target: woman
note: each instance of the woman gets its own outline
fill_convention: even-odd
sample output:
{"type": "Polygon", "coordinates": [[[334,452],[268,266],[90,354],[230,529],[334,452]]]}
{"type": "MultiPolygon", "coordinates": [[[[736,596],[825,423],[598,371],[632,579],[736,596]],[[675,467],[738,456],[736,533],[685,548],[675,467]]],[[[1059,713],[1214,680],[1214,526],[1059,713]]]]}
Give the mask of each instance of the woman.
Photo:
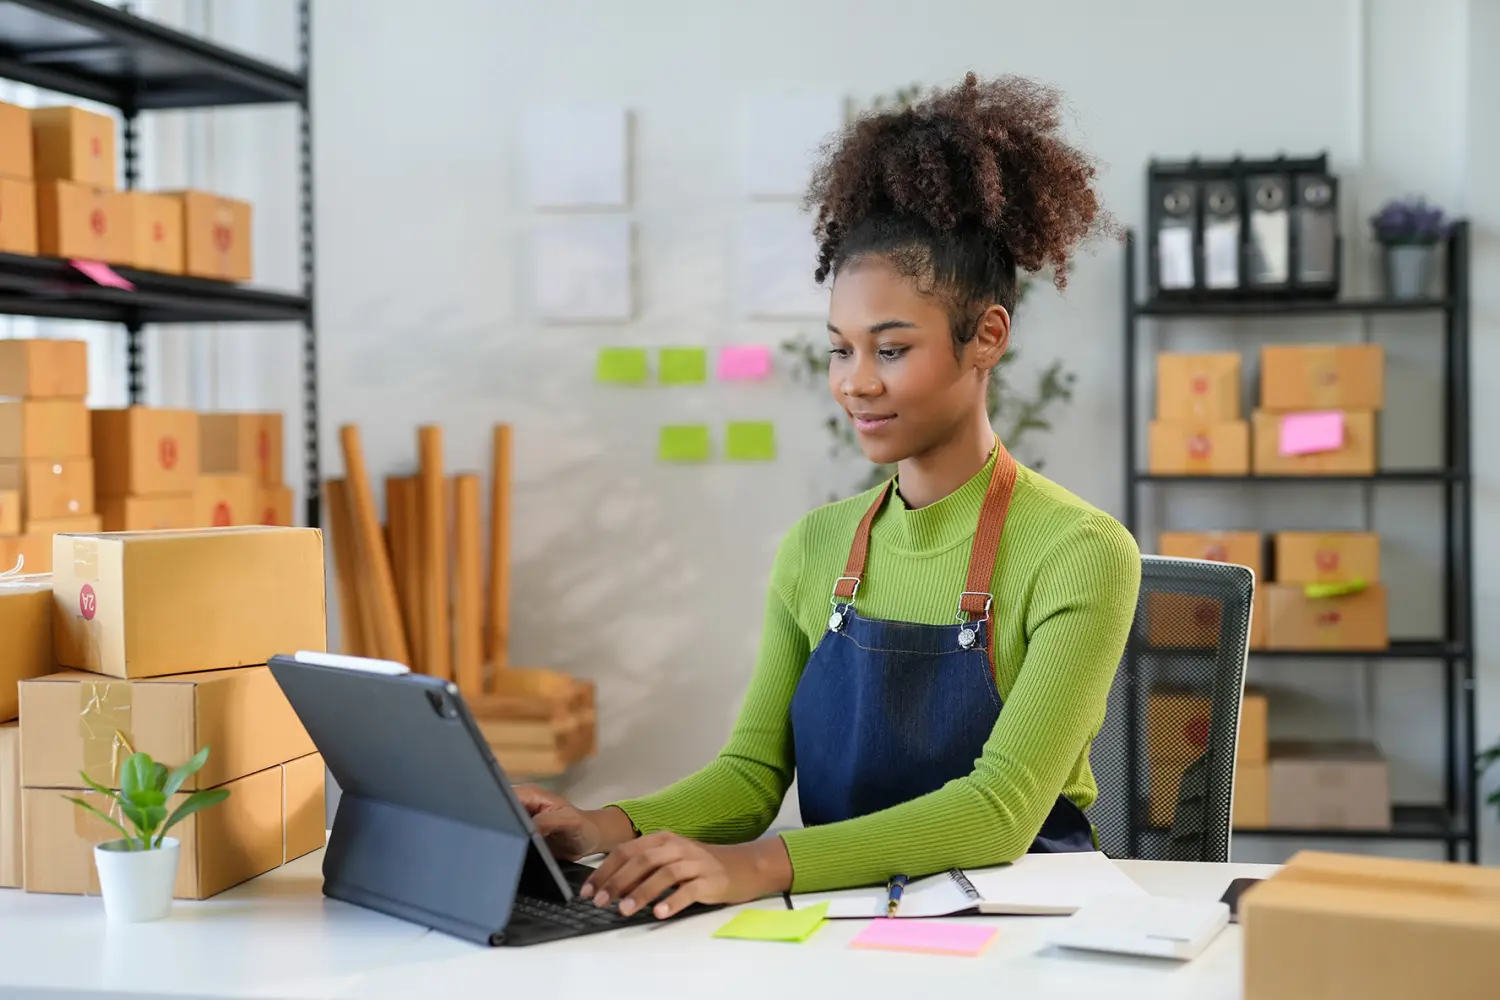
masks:
{"type": "Polygon", "coordinates": [[[818,281],[831,280],[829,389],[853,422],[862,450],[873,462],[898,464],[893,483],[807,514],[782,541],[774,564],[758,662],[742,712],[725,749],[705,768],[656,794],[587,812],[533,786],[520,792],[540,831],[561,858],[609,854],[582,891],[628,915],[669,892],[652,913],[668,917],[692,902],[736,903],[775,893],[878,884],[897,873],[915,877],[954,867],[1009,863],[1029,850],[1090,850],[1096,841],[1083,811],[1097,796],[1087,757],[1131,623],[1141,574],[1138,548],[1122,525],[1012,459],[991,429],[986,403],[988,377],[1008,346],[1019,271],[1051,266],[1060,289],[1073,248],[1103,225],[1088,161],[1059,137],[1058,95],[1022,79],[980,84],[971,73],[962,85],[907,109],[866,116],[849,127],[815,174],[809,198],[817,207],[818,281]],[[795,774],[804,827],[763,839],[795,774]]]}

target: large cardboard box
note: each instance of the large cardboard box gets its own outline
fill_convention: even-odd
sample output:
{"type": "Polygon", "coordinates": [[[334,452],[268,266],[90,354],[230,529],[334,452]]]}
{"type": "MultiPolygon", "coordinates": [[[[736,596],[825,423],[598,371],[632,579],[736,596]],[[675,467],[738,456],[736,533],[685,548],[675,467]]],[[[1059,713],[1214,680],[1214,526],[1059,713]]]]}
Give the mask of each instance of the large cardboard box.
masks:
{"type": "Polygon", "coordinates": [[[115,136],[115,122],[112,117],[70,106],[35,108],[30,113],[34,154],[34,175],[38,181],[56,180],[69,181],[111,191],[117,187],[117,170],[115,136]]]}
{"type": "Polygon", "coordinates": [[[260,487],[259,496],[257,522],[267,525],[292,526],[295,522],[293,507],[293,492],[290,488],[282,486],[260,487]]]}
{"type": "Polygon", "coordinates": [[[1276,828],[1385,830],[1391,826],[1391,803],[1387,762],[1373,744],[1354,742],[1277,742],[1270,747],[1270,824],[1276,828]]]}
{"type": "Polygon", "coordinates": [[[134,258],[133,202],[123,193],[59,180],[37,181],[36,189],[38,252],[46,256],[97,261],[128,266],[134,258]]]}
{"type": "Polygon", "coordinates": [[[1157,354],[1157,396],[1156,419],[1170,421],[1234,422],[1242,419],[1240,386],[1241,382],[1241,355],[1237,352],[1206,354],[1191,354],[1164,352],[1157,354]]]}
{"type": "Polygon", "coordinates": [[[51,587],[48,577],[30,577],[0,581],[0,721],[15,719],[19,713],[18,683],[25,681],[57,670],[53,656],[51,587]]]}
{"type": "Polygon", "coordinates": [[[94,512],[94,480],[92,458],[49,459],[43,458],[14,461],[0,461],[0,488],[19,492],[21,515],[45,520],[94,512]]]}
{"type": "Polygon", "coordinates": [[[1244,1000],[1413,1000],[1420,997],[1447,1000],[1493,1000],[1500,977],[1500,870],[1481,866],[1301,851],[1270,878],[1252,887],[1241,899],[1244,1000]]]}
{"type": "Polygon", "coordinates": [[[185,270],[188,275],[231,281],[249,281],[252,276],[252,211],[249,203],[200,191],[173,192],[182,202],[184,209],[185,253],[185,270]]]}
{"type": "Polygon", "coordinates": [[[258,485],[279,486],[283,484],[284,469],[283,448],[283,414],[275,412],[261,413],[203,413],[199,415],[200,455],[201,471],[207,473],[241,473],[251,476],[258,485]]]}
{"type": "Polygon", "coordinates": [[[33,147],[30,110],[12,104],[0,103],[0,178],[23,180],[33,180],[33,147]]]}
{"type": "Polygon", "coordinates": [[[1268,699],[1262,692],[1247,689],[1243,694],[1236,757],[1240,764],[1264,764],[1268,758],[1268,699]]]}
{"type": "Polygon", "coordinates": [[[1160,648],[1213,648],[1219,643],[1223,615],[1223,603],[1220,599],[1185,593],[1162,591],[1152,591],[1146,595],[1145,606],[1147,641],[1150,646],[1160,648]]]}
{"type": "MultiPolygon", "coordinates": [[[[0,488],[0,536],[11,536],[18,535],[21,531],[22,520],[21,511],[21,493],[18,489],[6,488],[0,488]]],[[[7,571],[0,568],[0,572],[7,571]]]]}
{"type": "Polygon", "coordinates": [[[1152,421],[1149,430],[1149,472],[1161,475],[1247,475],[1250,468],[1249,445],[1249,425],[1242,421],[1207,423],[1180,421],[1152,421]]]}
{"type": "Polygon", "coordinates": [[[1303,346],[1268,345],[1261,348],[1261,408],[1273,411],[1318,410],[1323,409],[1380,410],[1384,401],[1384,348],[1375,344],[1328,344],[1303,346]]]}
{"type": "Polygon", "coordinates": [[[1209,698],[1187,693],[1156,692],[1149,696],[1147,710],[1147,758],[1154,761],[1177,761],[1184,768],[1198,758],[1206,750],[1209,732],[1211,704],[1209,698]]]}
{"type": "Polygon", "coordinates": [[[194,492],[199,461],[197,417],[194,411],[140,407],[92,410],[92,430],[95,447],[95,471],[97,492],[101,496],[179,495],[194,492]]]}
{"type": "Polygon", "coordinates": [[[1378,534],[1362,532],[1277,532],[1274,537],[1274,564],[1276,581],[1285,584],[1376,582],[1380,580],[1380,538],[1378,534]]]}
{"type": "Polygon", "coordinates": [[[1387,592],[1381,584],[1373,584],[1356,593],[1330,597],[1307,598],[1302,585],[1271,584],[1266,586],[1268,619],[1266,641],[1267,648],[1288,650],[1305,649],[1378,650],[1389,647],[1387,592]]]}
{"type": "Polygon", "coordinates": [[[148,677],[265,663],[276,653],[326,649],[324,551],[321,531],[309,528],[249,527],[98,535],[59,535],[53,540],[54,641],[58,664],[118,677],[148,677]]]}
{"type": "Polygon", "coordinates": [[[1306,476],[1331,475],[1372,475],[1377,465],[1374,413],[1369,411],[1348,411],[1343,413],[1343,440],[1341,446],[1331,450],[1300,454],[1281,454],[1283,426],[1286,420],[1297,415],[1257,410],[1253,416],[1254,439],[1254,473],[1260,475],[1306,476]]]}
{"type": "Polygon", "coordinates": [[[0,178],[0,252],[12,254],[32,256],[38,253],[38,226],[35,184],[29,181],[0,178]]]}
{"type": "Polygon", "coordinates": [[[188,790],[213,787],[315,751],[314,745],[267,667],[257,666],[138,680],[116,680],[81,671],[61,671],[20,683],[21,715],[27,720],[23,736],[23,784],[27,787],[69,788],[82,786],[81,772],[105,787],[118,787],[118,766],[134,751],[146,752],[159,761],[181,763],[206,744],[211,749],[206,765],[183,785],[188,790]]]}
{"type": "Polygon", "coordinates": [[[194,498],[193,494],[139,497],[107,497],[100,501],[100,512],[103,530],[108,532],[162,530],[181,530],[196,527],[194,498]]]}
{"type": "Polygon", "coordinates": [[[1158,549],[1163,556],[1205,560],[1248,566],[1254,573],[1257,581],[1263,579],[1262,553],[1264,547],[1261,533],[1250,531],[1223,531],[1201,532],[1169,531],[1160,533],[1158,549]]]}
{"type": "Polygon", "coordinates": [[[81,400],[0,400],[0,460],[43,458],[61,459],[87,457],[91,454],[91,436],[88,410],[81,400]]]}
{"type": "MultiPolygon", "coordinates": [[[[324,764],[320,755],[312,754],[226,783],[231,795],[220,804],[191,815],[168,833],[180,841],[180,855],[174,894],[179,899],[205,899],[325,846],[324,764]]],[[[119,838],[119,831],[68,801],[65,796],[77,796],[104,810],[110,803],[95,791],[28,788],[23,790],[25,834],[24,881],[27,892],[99,894],[92,846],[119,838]]],[[[170,812],[187,794],[180,792],[167,803],[170,812]]]]}
{"type": "Polygon", "coordinates": [[[18,722],[0,723],[0,888],[20,888],[23,880],[22,828],[22,801],[19,771],[20,744],[18,722]]]}
{"type": "Polygon", "coordinates": [[[1269,779],[1267,764],[1240,761],[1236,763],[1234,795],[1231,820],[1233,829],[1265,829],[1269,824],[1269,779]]]}
{"type": "Polygon", "coordinates": [[[171,274],[184,274],[184,231],[182,200],[166,195],[131,192],[127,195],[132,201],[133,246],[132,265],[140,269],[171,274]]]}
{"type": "Polygon", "coordinates": [[[26,574],[45,574],[51,572],[51,557],[52,535],[22,535],[12,536],[0,536],[0,561],[7,569],[14,568],[20,562],[26,574]]]}
{"type": "Polygon", "coordinates": [[[1266,648],[1268,628],[1268,602],[1266,588],[1257,580],[1252,603],[1252,616],[1248,647],[1252,651],[1266,648]]]}
{"type": "Polygon", "coordinates": [[[257,490],[250,476],[237,473],[204,473],[197,478],[193,496],[194,510],[194,527],[225,527],[257,524],[257,490]]]}
{"type": "Polygon", "coordinates": [[[87,345],[84,341],[42,338],[0,340],[0,396],[31,398],[55,398],[83,400],[88,393],[88,366],[87,345]]]}

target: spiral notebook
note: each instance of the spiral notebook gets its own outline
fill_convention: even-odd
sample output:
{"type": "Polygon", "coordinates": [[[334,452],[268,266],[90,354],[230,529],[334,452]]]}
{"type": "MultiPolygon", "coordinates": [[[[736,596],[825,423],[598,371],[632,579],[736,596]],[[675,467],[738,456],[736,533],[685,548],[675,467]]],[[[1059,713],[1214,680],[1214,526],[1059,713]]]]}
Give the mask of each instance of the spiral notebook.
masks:
{"type": "MultiPolygon", "coordinates": [[[[1101,852],[1080,852],[1051,854],[1029,854],[1008,865],[993,868],[950,871],[910,882],[904,889],[896,918],[936,917],[963,914],[1009,915],[1069,915],[1091,902],[1111,898],[1143,898],[1148,894],[1101,852]]],[[[865,919],[886,916],[886,892],[882,886],[828,893],[789,895],[789,908],[800,909],[828,903],[828,919],[865,919]]]]}

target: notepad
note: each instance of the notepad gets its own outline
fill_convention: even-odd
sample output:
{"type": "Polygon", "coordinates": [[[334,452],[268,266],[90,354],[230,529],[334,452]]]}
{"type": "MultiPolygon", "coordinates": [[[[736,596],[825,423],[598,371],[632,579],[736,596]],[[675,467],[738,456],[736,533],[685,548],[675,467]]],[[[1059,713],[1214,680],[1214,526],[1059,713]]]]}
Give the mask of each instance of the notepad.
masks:
{"type": "MultiPolygon", "coordinates": [[[[954,870],[908,883],[904,890],[896,918],[951,916],[959,913],[999,915],[1067,915],[1096,900],[1112,897],[1144,897],[1148,894],[1100,852],[1073,852],[1052,854],[1028,854],[1009,865],[986,869],[954,870]]],[[[828,919],[865,919],[885,916],[887,894],[882,886],[823,894],[801,894],[789,898],[794,910],[828,903],[828,919]]]]}
{"type": "Polygon", "coordinates": [[[794,910],[776,909],[754,909],[742,911],[715,932],[714,937],[801,943],[812,935],[824,922],[826,906],[821,905],[805,909],[794,910]]]}
{"type": "Polygon", "coordinates": [[[908,951],[967,956],[977,956],[989,947],[999,932],[999,928],[992,925],[973,923],[947,923],[928,921],[909,921],[878,919],[869,924],[851,943],[852,948],[908,951]]]}

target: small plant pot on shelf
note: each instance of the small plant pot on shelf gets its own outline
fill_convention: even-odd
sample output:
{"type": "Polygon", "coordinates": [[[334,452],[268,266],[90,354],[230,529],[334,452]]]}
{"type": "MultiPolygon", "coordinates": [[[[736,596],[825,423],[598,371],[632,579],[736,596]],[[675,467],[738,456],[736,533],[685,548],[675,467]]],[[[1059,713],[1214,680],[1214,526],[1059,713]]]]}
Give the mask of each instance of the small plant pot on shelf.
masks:
{"type": "Polygon", "coordinates": [[[165,918],[170,912],[179,859],[179,841],[174,838],[163,838],[159,847],[144,849],[137,840],[134,845],[122,839],[101,843],[93,850],[106,916],[110,922],[121,923],[149,922],[165,918]]]}
{"type": "Polygon", "coordinates": [[[1435,247],[1428,245],[1393,245],[1384,248],[1383,257],[1384,283],[1389,297],[1398,300],[1415,300],[1427,297],[1430,293],[1435,253],[1435,247]]]}

